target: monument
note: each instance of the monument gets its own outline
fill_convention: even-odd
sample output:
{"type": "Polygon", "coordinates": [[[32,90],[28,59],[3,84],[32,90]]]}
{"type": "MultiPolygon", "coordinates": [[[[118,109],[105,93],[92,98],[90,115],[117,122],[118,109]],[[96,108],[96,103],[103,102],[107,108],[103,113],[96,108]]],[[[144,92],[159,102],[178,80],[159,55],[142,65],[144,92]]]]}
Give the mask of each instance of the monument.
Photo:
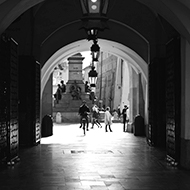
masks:
{"type": "Polygon", "coordinates": [[[66,92],[62,93],[62,97],[58,104],[55,104],[54,108],[53,109],[53,116],[55,119],[56,115],[61,113],[62,122],[66,123],[67,122],[80,122],[80,119],[78,114],[78,110],[81,104],[82,104],[82,100],[86,100],[88,106],[90,107],[92,106],[92,102],[89,98],[89,93],[85,92],[85,84],[83,80],[82,71],[82,66],[84,57],[79,53],[76,54],[68,58],[68,70],[69,74],[68,81],[66,84],[66,92]]]}

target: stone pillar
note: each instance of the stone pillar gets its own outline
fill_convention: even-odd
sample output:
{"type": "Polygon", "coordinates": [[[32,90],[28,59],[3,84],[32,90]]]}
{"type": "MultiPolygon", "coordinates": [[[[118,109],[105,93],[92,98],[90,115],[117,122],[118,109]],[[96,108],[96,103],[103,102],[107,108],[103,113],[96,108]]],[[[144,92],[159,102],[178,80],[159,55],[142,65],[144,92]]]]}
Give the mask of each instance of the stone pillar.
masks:
{"type": "Polygon", "coordinates": [[[114,103],[113,108],[117,109],[115,108],[119,107],[117,106],[120,105],[120,107],[124,105],[120,104],[123,102],[121,102],[122,92],[121,94],[122,90],[122,77],[123,79],[122,73],[121,60],[119,57],[117,60],[116,77],[115,82],[114,95],[115,99],[114,97],[114,103]]]}
{"type": "Polygon", "coordinates": [[[181,87],[182,91],[181,96],[181,146],[180,165],[183,167],[187,169],[190,169],[190,116],[190,84],[190,74],[189,76],[190,70],[190,53],[189,55],[190,49],[190,45],[186,40],[182,38],[181,41],[181,59],[182,57],[181,64],[182,76],[181,83],[181,87]]]}
{"type": "Polygon", "coordinates": [[[143,86],[142,81],[142,76],[140,72],[138,75],[139,79],[138,84],[138,105],[139,113],[144,119],[144,111],[145,113],[144,107],[145,103],[144,98],[143,86]]]}
{"type": "Polygon", "coordinates": [[[42,118],[46,115],[52,115],[52,106],[53,102],[52,101],[53,97],[52,99],[52,74],[51,74],[49,79],[45,86],[42,97],[42,118]]]}
{"type": "Polygon", "coordinates": [[[81,93],[84,93],[85,91],[85,86],[83,81],[82,72],[82,66],[83,62],[82,62],[84,58],[81,53],[78,53],[68,58],[69,72],[69,77],[68,81],[66,85],[66,93],[70,91],[70,86],[74,84],[76,81],[77,85],[81,88],[81,93]]]}
{"type": "Polygon", "coordinates": [[[131,111],[132,121],[133,121],[135,116],[139,113],[139,109],[138,104],[139,103],[138,98],[138,74],[133,70],[135,69],[130,70],[132,71],[131,80],[132,83],[131,88],[132,102],[131,111]]]}

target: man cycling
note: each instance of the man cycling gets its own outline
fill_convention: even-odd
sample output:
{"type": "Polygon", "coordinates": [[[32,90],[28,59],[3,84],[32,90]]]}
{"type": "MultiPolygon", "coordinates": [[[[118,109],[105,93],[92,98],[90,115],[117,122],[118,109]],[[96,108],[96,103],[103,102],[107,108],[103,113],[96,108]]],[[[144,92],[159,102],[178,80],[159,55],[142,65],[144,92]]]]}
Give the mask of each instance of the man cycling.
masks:
{"type": "Polygon", "coordinates": [[[79,111],[78,112],[80,116],[80,124],[81,122],[80,129],[82,126],[82,119],[85,118],[86,119],[87,127],[87,132],[89,129],[88,130],[89,122],[89,118],[90,110],[88,106],[87,105],[85,100],[83,100],[82,104],[79,108],[79,111]]]}

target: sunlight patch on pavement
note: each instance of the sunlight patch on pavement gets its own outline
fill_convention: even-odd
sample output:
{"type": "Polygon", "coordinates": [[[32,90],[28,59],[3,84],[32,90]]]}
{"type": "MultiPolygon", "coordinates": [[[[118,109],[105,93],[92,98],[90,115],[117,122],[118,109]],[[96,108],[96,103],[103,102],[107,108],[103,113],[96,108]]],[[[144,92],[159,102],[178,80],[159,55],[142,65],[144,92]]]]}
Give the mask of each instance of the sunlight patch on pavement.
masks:
{"type": "Polygon", "coordinates": [[[83,135],[83,131],[80,127],[79,129],[79,124],[66,124],[62,123],[64,124],[54,124],[53,127],[53,135],[49,137],[43,137],[41,140],[41,144],[65,144],[77,142],[81,142],[88,143],[88,145],[93,147],[93,145],[97,146],[98,144],[101,145],[107,142],[113,141],[115,139],[124,137],[127,134],[122,132],[122,123],[112,124],[112,128],[113,132],[105,132],[105,130],[104,123],[102,128],[99,128],[95,126],[94,129],[90,129],[91,127],[91,123],[89,126],[89,131],[87,131],[85,136],[83,135]]]}

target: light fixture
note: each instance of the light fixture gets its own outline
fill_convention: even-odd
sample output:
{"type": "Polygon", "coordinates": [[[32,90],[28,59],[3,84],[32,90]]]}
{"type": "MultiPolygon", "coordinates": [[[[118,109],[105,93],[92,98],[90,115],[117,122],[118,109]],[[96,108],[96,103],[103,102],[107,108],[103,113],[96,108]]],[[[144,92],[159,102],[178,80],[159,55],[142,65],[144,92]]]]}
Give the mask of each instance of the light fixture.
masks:
{"type": "Polygon", "coordinates": [[[92,46],[91,47],[92,60],[92,64],[90,72],[88,73],[90,86],[95,88],[96,87],[96,83],[98,74],[95,69],[94,62],[98,62],[98,60],[100,53],[100,48],[98,44],[96,43],[99,41],[95,40],[92,42],[94,42],[92,46]]]}
{"type": "Polygon", "coordinates": [[[90,40],[95,40],[97,37],[98,31],[102,31],[108,28],[107,22],[108,18],[106,17],[108,6],[108,1],[110,0],[80,0],[83,16],[81,19],[82,20],[82,24],[81,28],[85,29],[86,32],[88,36],[87,39],[90,40]]]}
{"type": "Polygon", "coordinates": [[[88,38],[87,36],[87,39],[88,41],[93,40],[93,41],[97,40],[98,31],[99,30],[94,28],[92,29],[86,30],[88,38]]]}
{"type": "Polygon", "coordinates": [[[92,58],[92,62],[98,62],[98,60],[100,53],[100,48],[98,44],[97,45],[97,40],[96,40],[92,42],[94,42],[94,43],[91,47],[92,58]]]}
{"type": "Polygon", "coordinates": [[[110,0],[80,0],[81,4],[81,8],[82,8],[83,15],[88,16],[106,16],[108,7],[108,1],[110,0]],[[93,15],[93,14],[97,14],[98,15],[93,15]]]}
{"type": "Polygon", "coordinates": [[[90,87],[96,87],[96,83],[98,74],[95,69],[94,65],[92,65],[91,69],[88,74],[89,79],[90,87]]]}

